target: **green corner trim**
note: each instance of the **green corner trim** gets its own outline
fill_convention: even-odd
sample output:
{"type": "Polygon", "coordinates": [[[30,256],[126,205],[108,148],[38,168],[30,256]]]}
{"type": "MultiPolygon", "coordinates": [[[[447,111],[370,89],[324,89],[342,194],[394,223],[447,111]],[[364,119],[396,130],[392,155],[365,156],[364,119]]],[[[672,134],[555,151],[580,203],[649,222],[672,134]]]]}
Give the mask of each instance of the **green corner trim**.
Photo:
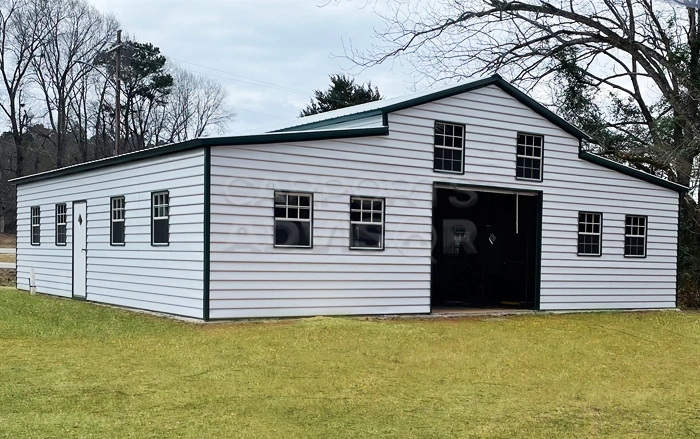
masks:
{"type": "Polygon", "coordinates": [[[627,175],[635,178],[640,179],[664,188],[676,191],[683,194],[688,192],[689,188],[681,185],[645,172],[637,170],[592,153],[581,150],[579,152],[579,158],[587,161],[627,175]]]}
{"type": "Polygon", "coordinates": [[[677,217],[676,240],[676,256],[675,260],[676,266],[675,291],[675,307],[678,308],[678,295],[680,274],[679,271],[678,266],[680,255],[680,240],[681,218],[682,200],[685,194],[679,192],[678,197],[678,213],[677,217]]]}
{"type": "Polygon", "coordinates": [[[204,213],[203,250],[204,252],[203,259],[203,321],[210,321],[210,278],[211,268],[210,259],[211,235],[210,231],[211,217],[211,147],[204,148],[204,213]]]}
{"type": "Polygon", "coordinates": [[[371,128],[342,129],[318,131],[300,131],[242,136],[207,138],[196,139],[179,143],[155,147],[139,151],[67,167],[10,180],[10,182],[17,184],[23,184],[82,172],[171,154],[203,148],[218,146],[231,146],[304,141],[325,140],[360,137],[383,136],[389,133],[388,127],[375,127],[371,128]]]}

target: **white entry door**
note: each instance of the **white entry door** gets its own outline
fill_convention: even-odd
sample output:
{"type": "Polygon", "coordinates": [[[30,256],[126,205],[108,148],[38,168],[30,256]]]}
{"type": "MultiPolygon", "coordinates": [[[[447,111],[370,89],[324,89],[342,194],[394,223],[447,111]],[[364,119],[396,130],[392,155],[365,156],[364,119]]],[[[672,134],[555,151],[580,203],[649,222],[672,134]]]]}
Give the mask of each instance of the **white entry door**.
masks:
{"type": "Polygon", "coordinates": [[[73,297],[80,298],[86,298],[87,241],[87,213],[86,202],[73,202],[73,225],[72,229],[73,255],[73,297]]]}

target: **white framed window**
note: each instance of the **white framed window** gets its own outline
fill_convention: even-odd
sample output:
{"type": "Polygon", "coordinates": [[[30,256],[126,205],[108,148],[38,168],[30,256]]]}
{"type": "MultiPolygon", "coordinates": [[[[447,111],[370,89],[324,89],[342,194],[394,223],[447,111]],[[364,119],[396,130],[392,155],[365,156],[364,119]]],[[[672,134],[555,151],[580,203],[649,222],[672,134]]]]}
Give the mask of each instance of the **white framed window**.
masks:
{"type": "Polygon", "coordinates": [[[31,245],[40,245],[40,233],[41,215],[39,206],[31,207],[30,218],[31,216],[31,228],[30,241],[31,245]]]}
{"type": "Polygon", "coordinates": [[[625,222],[625,247],[624,256],[642,258],[646,257],[647,226],[648,220],[646,216],[632,215],[626,215],[625,222]]]}
{"type": "Polygon", "coordinates": [[[152,228],[151,233],[153,246],[163,246],[169,244],[169,192],[167,191],[152,192],[152,228]]]}
{"type": "Polygon", "coordinates": [[[67,206],[65,203],[55,204],[55,245],[60,246],[65,246],[67,239],[67,206]]]}
{"type": "Polygon", "coordinates": [[[289,247],[312,248],[313,230],[313,195],[306,193],[280,192],[274,192],[274,247],[289,247]]]}
{"type": "Polygon", "coordinates": [[[516,178],[525,180],[542,181],[542,164],[544,140],[543,136],[538,135],[518,133],[517,140],[516,169],[516,178]]]}
{"type": "Polygon", "coordinates": [[[385,200],[380,198],[351,197],[350,202],[350,249],[355,250],[382,250],[384,247],[384,212],[385,200]]]}
{"type": "Polygon", "coordinates": [[[600,256],[602,253],[602,213],[588,212],[579,212],[578,250],[578,255],[585,256],[600,256]]]}
{"type": "Polygon", "coordinates": [[[457,173],[464,174],[464,157],[465,129],[464,125],[442,122],[435,122],[434,135],[434,170],[440,172],[457,173]]]}
{"type": "Polygon", "coordinates": [[[125,197],[120,196],[110,198],[111,211],[110,234],[110,244],[114,246],[121,246],[125,245],[125,197]]]}

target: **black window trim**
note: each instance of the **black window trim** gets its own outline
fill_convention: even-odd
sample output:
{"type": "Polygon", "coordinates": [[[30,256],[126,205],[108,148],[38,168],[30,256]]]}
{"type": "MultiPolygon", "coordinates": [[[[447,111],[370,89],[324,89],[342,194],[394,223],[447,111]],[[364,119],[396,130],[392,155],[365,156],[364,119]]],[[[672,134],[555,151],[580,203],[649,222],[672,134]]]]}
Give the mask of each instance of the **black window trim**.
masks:
{"type": "MultiPolygon", "coordinates": [[[[110,246],[123,247],[126,245],[126,230],[125,226],[126,208],[126,203],[125,196],[121,195],[122,196],[116,196],[110,197],[110,207],[109,211],[110,219],[110,246]],[[123,199],[123,216],[122,221],[124,225],[123,243],[114,243],[113,238],[113,223],[114,225],[113,211],[114,207],[112,202],[116,199],[123,199]]],[[[152,214],[153,207],[151,204],[151,216],[152,214]]]]}
{"type": "Polygon", "coordinates": [[[170,190],[158,190],[151,192],[150,204],[151,218],[151,239],[150,239],[152,247],[168,247],[170,244],[170,231],[171,203],[170,190]],[[168,243],[154,243],[154,223],[155,219],[154,214],[154,196],[157,194],[167,194],[168,196],[168,243]]]}
{"type": "Polygon", "coordinates": [[[386,198],[384,197],[371,196],[351,195],[349,198],[349,208],[348,212],[349,216],[349,249],[355,251],[385,251],[386,223],[386,198]],[[352,216],[352,200],[356,198],[361,199],[382,200],[382,219],[381,223],[382,229],[382,234],[381,247],[378,248],[374,247],[352,247],[352,239],[353,226],[352,216]]]}
{"type": "MultiPolygon", "coordinates": [[[[515,180],[534,182],[543,182],[544,169],[545,159],[545,135],[537,133],[521,131],[516,132],[515,145],[516,146],[515,153],[515,180]],[[540,167],[540,179],[527,178],[523,177],[518,177],[517,172],[517,165],[518,153],[517,149],[518,145],[518,137],[521,135],[527,135],[540,137],[542,140],[541,146],[540,167]]],[[[596,213],[594,212],[587,212],[590,213],[596,213]]]]}
{"type": "Polygon", "coordinates": [[[647,253],[648,249],[647,245],[648,241],[649,223],[648,215],[626,214],[625,219],[623,235],[623,255],[625,258],[638,259],[643,259],[647,258],[647,253]],[[645,218],[645,224],[644,247],[644,256],[636,255],[628,255],[626,252],[626,248],[625,241],[628,236],[626,232],[626,228],[627,220],[630,216],[631,217],[645,218]]]}
{"type": "Polygon", "coordinates": [[[30,244],[33,246],[41,246],[41,206],[30,206],[30,244]],[[34,233],[33,231],[35,226],[33,221],[34,219],[34,209],[38,209],[38,215],[39,223],[36,225],[39,229],[39,238],[38,242],[34,242],[34,233]]]}
{"type": "Polygon", "coordinates": [[[287,190],[275,190],[273,192],[272,212],[273,216],[273,232],[272,236],[273,244],[273,248],[290,249],[313,249],[314,243],[314,214],[315,210],[314,203],[314,194],[310,192],[287,190]],[[290,245],[280,245],[276,244],[276,232],[277,218],[275,214],[276,197],[278,193],[280,194],[310,196],[310,216],[309,221],[310,227],[309,236],[310,246],[290,245]]]}
{"type": "Polygon", "coordinates": [[[56,203],[55,206],[55,246],[67,246],[67,203],[56,203]],[[58,210],[59,206],[63,206],[64,208],[65,222],[62,224],[65,228],[64,239],[63,243],[59,242],[59,236],[58,229],[59,225],[58,218],[58,210]]]}
{"type": "Polygon", "coordinates": [[[588,211],[578,211],[576,219],[577,233],[576,235],[577,237],[576,241],[577,255],[581,257],[602,257],[603,251],[603,234],[604,230],[603,226],[604,222],[604,217],[602,212],[588,211]],[[599,254],[587,253],[580,253],[578,250],[578,237],[581,235],[578,229],[580,225],[580,214],[595,214],[600,215],[600,231],[599,238],[600,236],[599,245],[599,254]]]}
{"type": "Polygon", "coordinates": [[[432,167],[433,171],[439,173],[443,174],[460,175],[465,175],[466,165],[466,145],[467,135],[466,124],[463,123],[453,122],[442,120],[435,120],[433,127],[433,152],[432,167]],[[461,126],[463,130],[462,149],[462,161],[461,172],[442,170],[435,169],[435,163],[434,165],[435,155],[435,150],[438,146],[435,143],[435,134],[437,127],[438,123],[444,124],[448,124],[452,125],[461,126]]]}

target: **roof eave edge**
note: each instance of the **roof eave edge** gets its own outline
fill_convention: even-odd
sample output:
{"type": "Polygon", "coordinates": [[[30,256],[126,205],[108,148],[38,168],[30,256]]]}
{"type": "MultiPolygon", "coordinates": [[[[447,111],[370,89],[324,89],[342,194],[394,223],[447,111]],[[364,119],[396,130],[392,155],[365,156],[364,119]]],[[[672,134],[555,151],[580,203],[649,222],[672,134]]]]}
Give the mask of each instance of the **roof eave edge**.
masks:
{"type": "Polygon", "coordinates": [[[78,173],[146,159],[178,153],[206,147],[280,143],[288,141],[302,141],[329,140],[345,138],[380,136],[389,135],[389,127],[373,127],[371,128],[360,128],[319,131],[303,131],[232,137],[201,138],[165,146],[152,148],[114,157],[107,158],[99,161],[89,162],[68,167],[17,178],[8,181],[19,185],[78,173]]]}
{"type": "Polygon", "coordinates": [[[638,179],[643,180],[661,187],[684,194],[688,192],[690,188],[653,175],[610,160],[598,155],[586,151],[580,150],[579,153],[579,158],[587,161],[638,179]]]}

